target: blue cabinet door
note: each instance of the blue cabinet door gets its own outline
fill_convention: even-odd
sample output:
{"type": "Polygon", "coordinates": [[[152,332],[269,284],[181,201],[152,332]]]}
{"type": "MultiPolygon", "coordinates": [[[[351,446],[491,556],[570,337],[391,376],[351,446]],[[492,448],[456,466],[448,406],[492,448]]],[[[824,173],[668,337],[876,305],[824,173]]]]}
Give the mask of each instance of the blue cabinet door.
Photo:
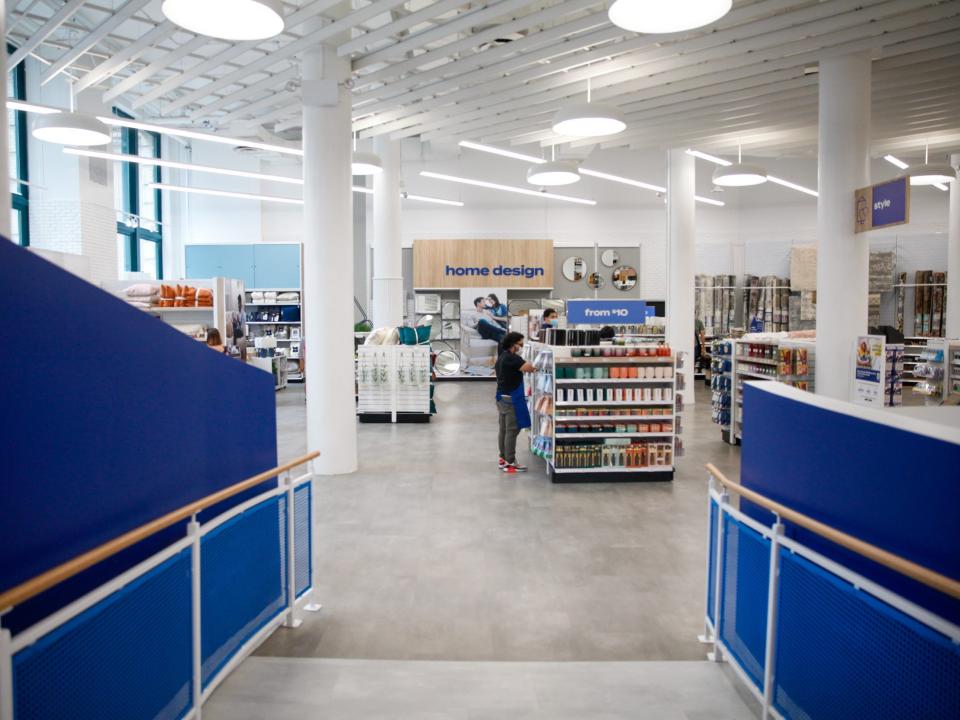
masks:
{"type": "Polygon", "coordinates": [[[254,250],[255,280],[254,284],[246,287],[286,289],[300,288],[301,283],[300,274],[300,244],[258,244],[252,246],[254,250]]]}
{"type": "Polygon", "coordinates": [[[255,279],[254,263],[255,265],[254,245],[186,245],[185,250],[185,276],[192,279],[219,277],[239,279],[243,281],[245,287],[253,287],[255,279]]]}

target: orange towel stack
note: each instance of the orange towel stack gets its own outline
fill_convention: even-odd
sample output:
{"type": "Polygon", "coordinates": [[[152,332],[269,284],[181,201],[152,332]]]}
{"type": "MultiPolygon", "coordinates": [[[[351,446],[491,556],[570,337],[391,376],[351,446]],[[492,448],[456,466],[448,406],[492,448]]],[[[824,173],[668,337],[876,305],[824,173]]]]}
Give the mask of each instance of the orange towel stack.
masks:
{"type": "Polygon", "coordinates": [[[177,294],[175,289],[171,286],[167,285],[161,285],[159,305],[162,307],[173,307],[175,306],[177,294]]]}
{"type": "Polygon", "coordinates": [[[200,307],[213,307],[213,294],[212,290],[202,288],[197,291],[197,305],[200,307]]]}

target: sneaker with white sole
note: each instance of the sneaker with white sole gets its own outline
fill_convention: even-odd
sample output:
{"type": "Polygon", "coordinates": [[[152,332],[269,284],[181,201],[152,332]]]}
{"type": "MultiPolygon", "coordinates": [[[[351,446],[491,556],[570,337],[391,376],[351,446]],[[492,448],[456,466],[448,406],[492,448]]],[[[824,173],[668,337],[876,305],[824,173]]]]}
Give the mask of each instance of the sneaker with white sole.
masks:
{"type": "Polygon", "coordinates": [[[503,467],[507,465],[507,463],[504,458],[500,457],[498,459],[498,467],[502,469],[503,467]]]}

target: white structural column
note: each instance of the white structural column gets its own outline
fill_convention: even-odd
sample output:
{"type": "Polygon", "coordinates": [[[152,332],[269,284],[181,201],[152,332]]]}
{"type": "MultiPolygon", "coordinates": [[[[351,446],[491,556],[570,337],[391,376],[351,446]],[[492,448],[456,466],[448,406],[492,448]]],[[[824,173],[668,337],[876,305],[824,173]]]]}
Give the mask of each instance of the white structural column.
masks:
{"type": "Polygon", "coordinates": [[[382,172],[374,176],[373,185],[374,234],[373,239],[373,292],[372,319],[375,327],[394,327],[403,324],[404,310],[403,281],[402,274],[400,177],[401,173],[401,143],[384,135],[374,139],[374,149],[380,158],[383,166],[382,172]]]}
{"type": "MultiPolygon", "coordinates": [[[[960,181],[950,182],[948,241],[947,284],[946,309],[946,325],[945,336],[952,339],[960,338],[960,181]]],[[[955,169],[960,165],[960,154],[956,154],[951,157],[951,164],[955,169]]]]}
{"type": "MultiPolygon", "coordinates": [[[[8,182],[8,188],[5,195],[5,206],[0,213],[0,236],[9,239],[11,232],[11,199],[8,182]]],[[[0,135],[0,174],[1,178],[11,178],[9,162],[8,132],[4,131],[0,135]]],[[[6,37],[5,30],[5,0],[0,0],[0,37],[6,37]]],[[[7,78],[7,53],[0,53],[0,77],[7,78]]],[[[6,123],[7,116],[6,101],[7,95],[5,91],[0,99],[0,115],[6,123]]]]}
{"type": "Polygon", "coordinates": [[[666,308],[667,338],[673,351],[685,353],[683,399],[685,404],[694,404],[694,387],[695,287],[695,158],[682,149],[672,149],[668,153],[667,204],[668,295],[666,308]]]}
{"type": "Polygon", "coordinates": [[[816,330],[817,334],[815,387],[816,393],[849,401],[853,378],[852,352],[856,337],[867,331],[869,258],[869,234],[854,234],[854,190],[870,184],[869,150],[871,107],[871,56],[867,52],[821,60],[819,66],[819,195],[817,209],[817,293],[816,330]]]}
{"type": "Polygon", "coordinates": [[[353,304],[353,260],[351,162],[351,108],[349,96],[342,83],[348,77],[349,63],[337,57],[336,48],[322,46],[305,53],[302,61],[304,202],[303,291],[306,365],[307,449],[322,453],[313,465],[316,472],[327,475],[355,472],[357,468],[357,432],[354,391],[353,304]]]}

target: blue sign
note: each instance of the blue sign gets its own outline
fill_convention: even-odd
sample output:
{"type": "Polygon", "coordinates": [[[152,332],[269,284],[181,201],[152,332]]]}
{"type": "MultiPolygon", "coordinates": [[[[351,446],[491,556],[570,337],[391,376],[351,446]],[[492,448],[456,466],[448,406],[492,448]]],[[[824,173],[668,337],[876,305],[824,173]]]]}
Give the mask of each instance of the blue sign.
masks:
{"type": "Polygon", "coordinates": [[[646,306],[645,302],[641,300],[571,300],[567,301],[567,323],[572,324],[597,324],[601,325],[634,323],[643,324],[648,317],[654,317],[655,308],[646,306]]]}
{"type": "Polygon", "coordinates": [[[901,178],[889,182],[873,186],[872,199],[872,229],[886,226],[906,223],[908,219],[908,201],[907,178],[901,178]]]}

